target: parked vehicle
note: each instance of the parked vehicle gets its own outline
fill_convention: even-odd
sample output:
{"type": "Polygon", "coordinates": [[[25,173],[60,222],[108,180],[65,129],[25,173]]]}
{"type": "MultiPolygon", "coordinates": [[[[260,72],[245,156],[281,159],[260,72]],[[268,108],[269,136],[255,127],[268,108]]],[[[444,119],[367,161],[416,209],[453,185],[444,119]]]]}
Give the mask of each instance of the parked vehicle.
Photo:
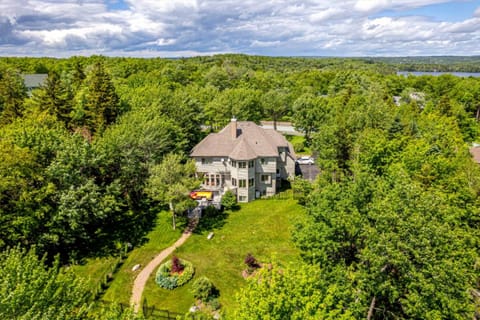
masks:
{"type": "Polygon", "coordinates": [[[314,159],[312,157],[308,156],[303,156],[299,158],[296,161],[296,163],[301,164],[306,164],[310,165],[314,164],[314,159]]]}
{"type": "Polygon", "coordinates": [[[190,192],[190,197],[195,200],[199,200],[204,199],[209,200],[213,200],[213,191],[201,190],[197,190],[190,192]]]}

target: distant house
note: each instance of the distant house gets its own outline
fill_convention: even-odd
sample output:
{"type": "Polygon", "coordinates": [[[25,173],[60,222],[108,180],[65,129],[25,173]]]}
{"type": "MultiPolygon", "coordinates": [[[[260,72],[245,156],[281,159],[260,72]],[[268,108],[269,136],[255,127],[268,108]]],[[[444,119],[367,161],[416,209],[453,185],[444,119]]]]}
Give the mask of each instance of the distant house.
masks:
{"type": "Polygon", "coordinates": [[[38,88],[45,84],[48,76],[48,74],[24,74],[23,77],[25,86],[26,86],[28,93],[29,93],[33,90],[38,88]]]}
{"type": "Polygon", "coordinates": [[[210,134],[194,147],[190,155],[195,161],[197,173],[203,177],[203,187],[210,190],[216,190],[222,193],[227,190],[231,190],[236,193],[238,202],[249,202],[261,196],[270,196],[275,194],[282,180],[295,175],[295,156],[292,145],[287,141],[283,135],[272,129],[264,129],[253,122],[232,120],[221,132],[210,134]]]}
{"type": "Polygon", "coordinates": [[[393,100],[395,104],[395,105],[400,106],[402,102],[405,103],[416,102],[419,106],[419,107],[423,109],[425,102],[425,93],[421,92],[415,92],[411,91],[413,92],[408,93],[408,95],[401,97],[403,96],[393,96],[393,100]]]}

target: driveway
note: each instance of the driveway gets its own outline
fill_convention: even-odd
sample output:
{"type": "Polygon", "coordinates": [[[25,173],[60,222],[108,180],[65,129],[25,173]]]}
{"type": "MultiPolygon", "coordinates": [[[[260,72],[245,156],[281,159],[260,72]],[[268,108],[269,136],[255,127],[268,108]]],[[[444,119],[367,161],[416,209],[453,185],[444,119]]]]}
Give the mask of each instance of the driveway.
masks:
{"type": "MultiPolygon", "coordinates": [[[[277,131],[288,135],[303,135],[303,133],[296,131],[294,127],[291,122],[279,122],[281,121],[277,122],[277,131]]],[[[265,129],[273,129],[273,121],[261,121],[261,127],[265,129]]]]}
{"type": "Polygon", "coordinates": [[[315,164],[299,164],[297,163],[295,167],[295,174],[301,176],[305,179],[311,181],[315,180],[320,171],[317,165],[315,164]]]}

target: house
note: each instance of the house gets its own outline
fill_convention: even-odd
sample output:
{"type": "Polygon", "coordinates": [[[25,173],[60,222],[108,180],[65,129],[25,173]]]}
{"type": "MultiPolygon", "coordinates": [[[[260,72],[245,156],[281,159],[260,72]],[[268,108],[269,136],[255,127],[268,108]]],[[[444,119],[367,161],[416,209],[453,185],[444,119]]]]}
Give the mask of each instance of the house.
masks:
{"type": "Polygon", "coordinates": [[[194,147],[190,155],[195,161],[197,173],[204,178],[203,185],[205,189],[217,191],[221,193],[231,189],[236,195],[239,202],[248,202],[260,197],[274,195],[283,180],[295,175],[295,156],[292,145],[287,141],[283,135],[272,129],[264,129],[253,122],[247,121],[238,121],[233,118],[230,123],[219,132],[210,134],[194,147]]]}
{"type": "Polygon", "coordinates": [[[24,82],[25,86],[27,89],[28,94],[31,95],[31,91],[40,87],[45,84],[48,77],[48,74],[24,74],[23,77],[24,82]]]}

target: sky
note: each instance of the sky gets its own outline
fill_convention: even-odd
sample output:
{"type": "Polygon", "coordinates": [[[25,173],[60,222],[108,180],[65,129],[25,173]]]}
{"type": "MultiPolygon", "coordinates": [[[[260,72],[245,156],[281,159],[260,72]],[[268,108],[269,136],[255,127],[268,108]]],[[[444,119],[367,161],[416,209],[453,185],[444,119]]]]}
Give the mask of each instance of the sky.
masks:
{"type": "Polygon", "coordinates": [[[283,56],[336,56],[340,57],[385,56],[480,55],[480,0],[315,0],[102,0],[0,0],[0,56],[37,56],[68,57],[74,55],[92,55],[150,57],[184,57],[225,53],[240,53],[254,55],[283,56]]]}

